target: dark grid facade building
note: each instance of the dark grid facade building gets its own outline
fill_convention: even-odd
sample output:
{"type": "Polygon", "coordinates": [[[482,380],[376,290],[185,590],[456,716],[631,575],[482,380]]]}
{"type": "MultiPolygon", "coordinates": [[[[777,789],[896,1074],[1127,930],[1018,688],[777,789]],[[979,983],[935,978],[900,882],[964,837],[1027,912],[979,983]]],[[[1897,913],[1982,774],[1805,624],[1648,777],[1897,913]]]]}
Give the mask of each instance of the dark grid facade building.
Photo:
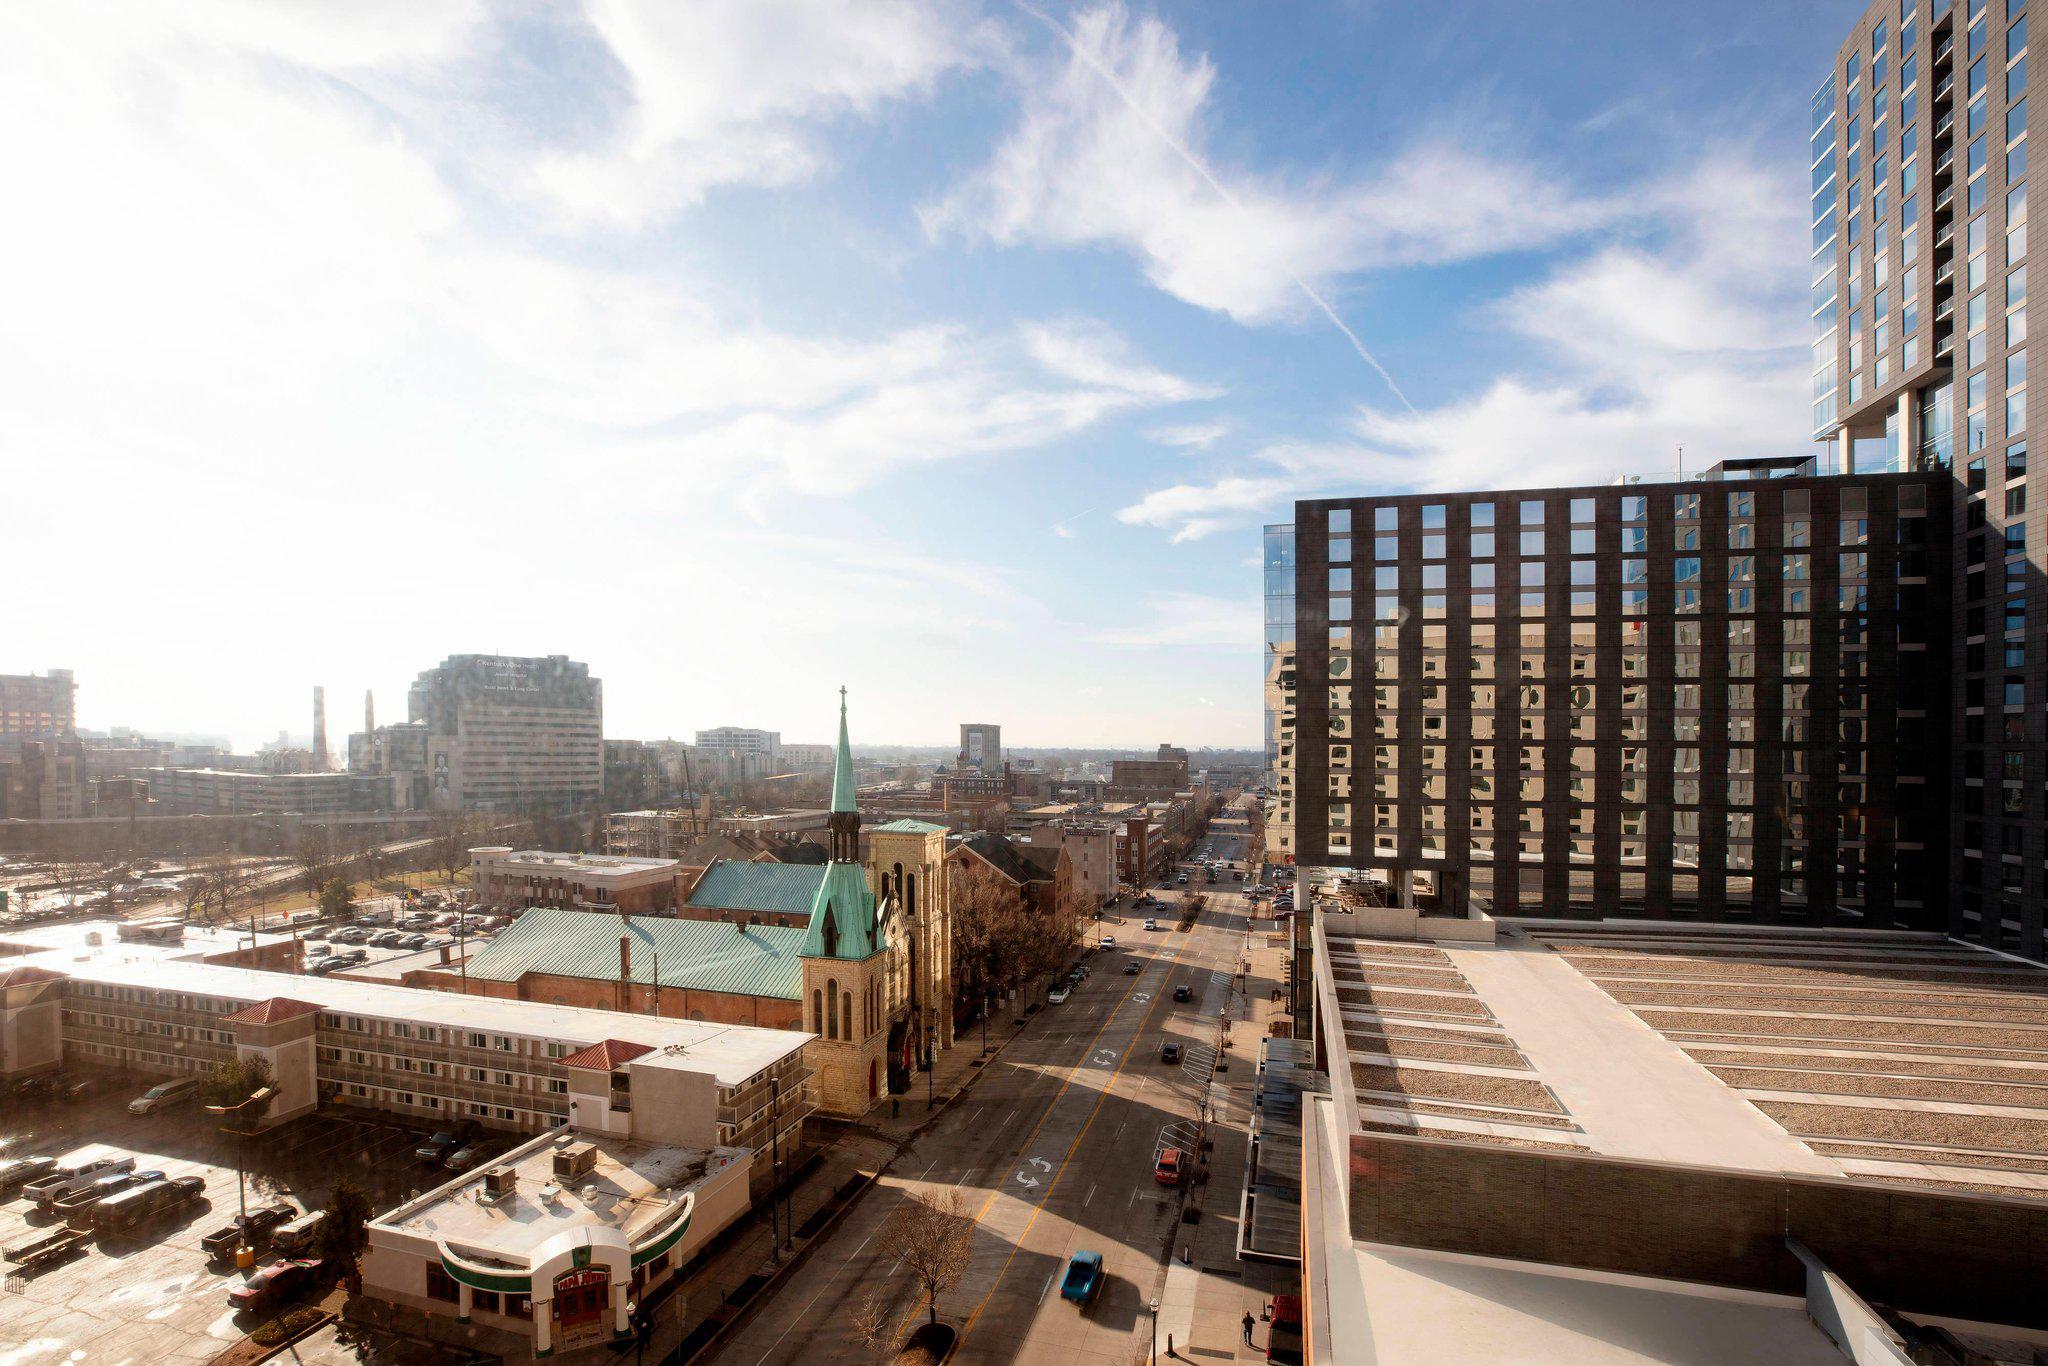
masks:
{"type": "Polygon", "coordinates": [[[1414,873],[1444,909],[1541,916],[1682,918],[1934,929],[1943,923],[1949,577],[1947,475],[1813,476],[1808,462],[1765,462],[1681,483],[1300,502],[1294,530],[1295,856],[1301,863],[1381,870],[1396,887],[1414,873]]]}
{"type": "Polygon", "coordinates": [[[2042,575],[2048,504],[2029,498],[2029,428],[2039,429],[2028,320],[2031,66],[2029,0],[1875,0],[1850,29],[1813,101],[1811,194],[1815,425],[1835,468],[1944,470],[1952,476],[1951,676],[1956,697],[1948,734],[1955,801],[1947,817],[1949,929],[1962,938],[2042,958],[2048,886],[2048,654],[2041,640],[2048,610],[2042,575]]]}

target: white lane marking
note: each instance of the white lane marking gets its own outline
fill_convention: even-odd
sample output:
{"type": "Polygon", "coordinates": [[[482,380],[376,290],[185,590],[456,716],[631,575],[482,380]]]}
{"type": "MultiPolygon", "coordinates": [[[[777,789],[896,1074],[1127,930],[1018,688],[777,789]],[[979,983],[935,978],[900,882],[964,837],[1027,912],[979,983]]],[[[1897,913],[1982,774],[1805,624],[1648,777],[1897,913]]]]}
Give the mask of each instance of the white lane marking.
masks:
{"type": "Polygon", "coordinates": [[[1092,1182],[1084,1199],[1084,1209],[1091,1204],[1097,1188],[1097,1182],[1092,1182]]]}
{"type": "Polygon", "coordinates": [[[1049,1274],[1046,1282],[1037,1301],[1042,1303],[1052,1287],[1057,1271],[1049,1274]]]}

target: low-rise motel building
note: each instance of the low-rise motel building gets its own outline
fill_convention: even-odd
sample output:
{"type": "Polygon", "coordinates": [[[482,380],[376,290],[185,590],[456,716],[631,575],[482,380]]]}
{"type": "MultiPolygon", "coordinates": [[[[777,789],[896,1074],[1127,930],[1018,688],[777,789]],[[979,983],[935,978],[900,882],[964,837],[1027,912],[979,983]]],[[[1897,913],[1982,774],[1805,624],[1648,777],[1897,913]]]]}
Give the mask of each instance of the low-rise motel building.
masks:
{"type": "Polygon", "coordinates": [[[371,1221],[362,1265],[364,1292],[417,1331],[487,1348],[508,1358],[545,1357],[609,1342],[629,1332],[630,1306],[659,1291],[715,1236],[746,1213],[801,1151],[810,1103],[809,1033],[462,994],[290,972],[300,946],[286,936],[177,929],[126,939],[113,923],[63,926],[0,937],[0,1084],[65,1065],[101,1064],[157,1076],[199,1075],[229,1056],[262,1057],[277,1085],[262,1122],[281,1127],[320,1108],[392,1114],[432,1128],[467,1122],[528,1137],[495,1162],[422,1193],[371,1221]]]}

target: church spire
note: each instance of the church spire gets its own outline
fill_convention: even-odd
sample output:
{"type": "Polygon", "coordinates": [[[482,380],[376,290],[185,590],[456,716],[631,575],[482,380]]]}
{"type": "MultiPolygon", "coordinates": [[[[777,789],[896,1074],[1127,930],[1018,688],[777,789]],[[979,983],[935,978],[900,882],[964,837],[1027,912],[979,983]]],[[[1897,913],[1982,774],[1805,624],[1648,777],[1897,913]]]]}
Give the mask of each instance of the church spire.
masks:
{"type": "Polygon", "coordinates": [[[846,687],[840,689],[841,705],[828,828],[831,836],[830,858],[834,862],[857,863],[859,859],[858,844],[859,820],[846,713],[846,687]]]}

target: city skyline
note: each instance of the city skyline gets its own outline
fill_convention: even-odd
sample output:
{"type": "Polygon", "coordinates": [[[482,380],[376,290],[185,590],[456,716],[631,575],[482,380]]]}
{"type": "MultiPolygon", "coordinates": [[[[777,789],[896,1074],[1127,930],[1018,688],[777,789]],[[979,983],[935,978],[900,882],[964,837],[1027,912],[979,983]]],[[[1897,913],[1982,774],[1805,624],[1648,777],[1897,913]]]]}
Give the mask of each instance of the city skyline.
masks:
{"type": "Polygon", "coordinates": [[[1227,6],[835,5],[711,7],[664,27],[622,4],[539,12],[415,5],[372,25],[203,5],[103,22],[75,10],[11,15],[1,139],[27,190],[0,235],[9,298],[0,349],[20,386],[0,429],[26,507],[96,489],[93,556],[72,555],[66,518],[35,518],[14,532],[37,589],[0,607],[17,669],[68,665],[90,680],[84,722],[262,738],[297,715],[307,686],[398,695],[413,672],[450,652],[568,653],[607,676],[616,734],[653,735],[729,720],[811,734],[804,683],[733,661],[826,652],[870,685],[871,734],[945,744],[964,700],[1022,737],[1076,744],[1257,743],[1257,526],[1318,492],[1585,481],[1687,461],[1805,451],[1808,377],[1796,242],[1806,101],[1852,10],[1742,6],[1710,15],[1580,7],[1611,43],[1591,52],[1543,16],[1504,3],[1446,18],[1331,5],[1271,26],[1227,6]]]}

